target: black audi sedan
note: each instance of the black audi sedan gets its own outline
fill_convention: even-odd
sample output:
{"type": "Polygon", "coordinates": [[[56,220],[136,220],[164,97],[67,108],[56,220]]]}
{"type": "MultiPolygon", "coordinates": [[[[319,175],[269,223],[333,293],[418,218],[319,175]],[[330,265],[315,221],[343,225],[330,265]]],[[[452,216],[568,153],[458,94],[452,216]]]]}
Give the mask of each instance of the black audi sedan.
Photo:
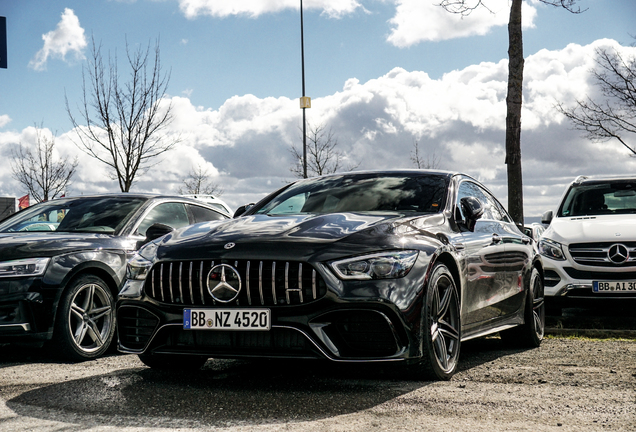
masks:
{"type": "Polygon", "coordinates": [[[203,221],[229,219],[225,215],[204,203],[185,198],[127,193],[57,199],[32,206],[0,222],[0,342],[31,343],[38,345],[50,344],[56,352],[69,359],[78,361],[97,358],[107,350],[115,335],[115,300],[119,286],[125,276],[127,259],[144,243],[177,228],[203,221]]]}
{"type": "Polygon", "coordinates": [[[137,354],[147,366],[159,368],[199,368],[209,358],[278,358],[323,359],[335,362],[390,362],[413,379],[449,379],[456,371],[461,341],[499,332],[504,340],[533,348],[540,344],[544,330],[543,269],[529,237],[524,236],[495,197],[475,179],[461,173],[410,170],[346,173],[301,180],[281,188],[254,205],[240,208],[233,219],[199,224],[173,232],[144,246],[129,262],[126,279],[119,294],[117,313],[119,351],[137,354]]]}

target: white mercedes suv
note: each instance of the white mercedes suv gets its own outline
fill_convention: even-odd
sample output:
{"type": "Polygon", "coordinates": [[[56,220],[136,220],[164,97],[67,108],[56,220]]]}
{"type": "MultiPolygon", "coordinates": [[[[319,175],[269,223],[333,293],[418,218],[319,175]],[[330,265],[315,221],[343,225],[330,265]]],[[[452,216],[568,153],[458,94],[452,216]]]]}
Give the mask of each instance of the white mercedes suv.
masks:
{"type": "Polygon", "coordinates": [[[609,301],[620,302],[636,300],[636,177],[588,177],[580,176],[566,189],[556,214],[551,211],[544,213],[541,222],[550,224],[538,242],[539,251],[544,258],[546,306],[554,312],[568,306],[578,306],[609,301]]]}

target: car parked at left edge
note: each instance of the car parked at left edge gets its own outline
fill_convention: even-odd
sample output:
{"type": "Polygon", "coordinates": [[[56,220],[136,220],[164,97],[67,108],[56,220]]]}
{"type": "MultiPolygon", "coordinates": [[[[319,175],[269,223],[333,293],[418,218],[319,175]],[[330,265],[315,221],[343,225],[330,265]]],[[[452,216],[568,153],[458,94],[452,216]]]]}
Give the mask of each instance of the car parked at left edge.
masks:
{"type": "Polygon", "coordinates": [[[66,359],[77,361],[93,359],[104,354],[113,340],[115,332],[115,301],[118,286],[125,277],[127,259],[142,245],[175,229],[201,222],[225,219],[229,217],[208,204],[184,197],[126,193],[64,198],[41,203],[28,208],[0,222],[0,342],[9,343],[49,344],[66,359]]]}

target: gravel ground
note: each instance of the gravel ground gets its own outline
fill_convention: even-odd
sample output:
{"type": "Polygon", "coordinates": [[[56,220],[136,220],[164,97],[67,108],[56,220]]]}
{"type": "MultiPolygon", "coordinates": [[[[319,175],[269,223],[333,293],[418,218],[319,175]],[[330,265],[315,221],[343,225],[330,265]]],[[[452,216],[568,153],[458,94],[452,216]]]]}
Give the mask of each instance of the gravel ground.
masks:
{"type": "Polygon", "coordinates": [[[338,367],[320,362],[271,362],[211,360],[201,372],[184,374],[159,372],[144,367],[135,356],[117,355],[79,364],[69,364],[52,361],[39,352],[0,345],[0,431],[137,431],[141,430],[304,431],[512,431],[636,431],[636,340],[599,340],[548,338],[538,350],[507,350],[496,337],[463,344],[459,373],[449,382],[418,382],[401,380],[389,367],[338,367]]]}

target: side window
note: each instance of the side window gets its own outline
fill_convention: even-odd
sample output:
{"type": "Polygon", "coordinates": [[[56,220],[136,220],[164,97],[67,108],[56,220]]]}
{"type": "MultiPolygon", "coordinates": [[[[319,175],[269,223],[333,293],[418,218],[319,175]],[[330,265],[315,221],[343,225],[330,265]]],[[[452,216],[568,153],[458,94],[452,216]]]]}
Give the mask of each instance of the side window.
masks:
{"type": "Polygon", "coordinates": [[[208,221],[225,219],[227,218],[215,211],[207,208],[189,204],[187,204],[188,208],[189,208],[194,219],[194,223],[204,222],[208,221]]]}
{"type": "Polygon", "coordinates": [[[138,234],[145,236],[147,230],[152,224],[159,223],[167,225],[175,229],[190,225],[190,223],[184,203],[163,203],[156,206],[148,213],[139,226],[137,230],[138,234]]]}

